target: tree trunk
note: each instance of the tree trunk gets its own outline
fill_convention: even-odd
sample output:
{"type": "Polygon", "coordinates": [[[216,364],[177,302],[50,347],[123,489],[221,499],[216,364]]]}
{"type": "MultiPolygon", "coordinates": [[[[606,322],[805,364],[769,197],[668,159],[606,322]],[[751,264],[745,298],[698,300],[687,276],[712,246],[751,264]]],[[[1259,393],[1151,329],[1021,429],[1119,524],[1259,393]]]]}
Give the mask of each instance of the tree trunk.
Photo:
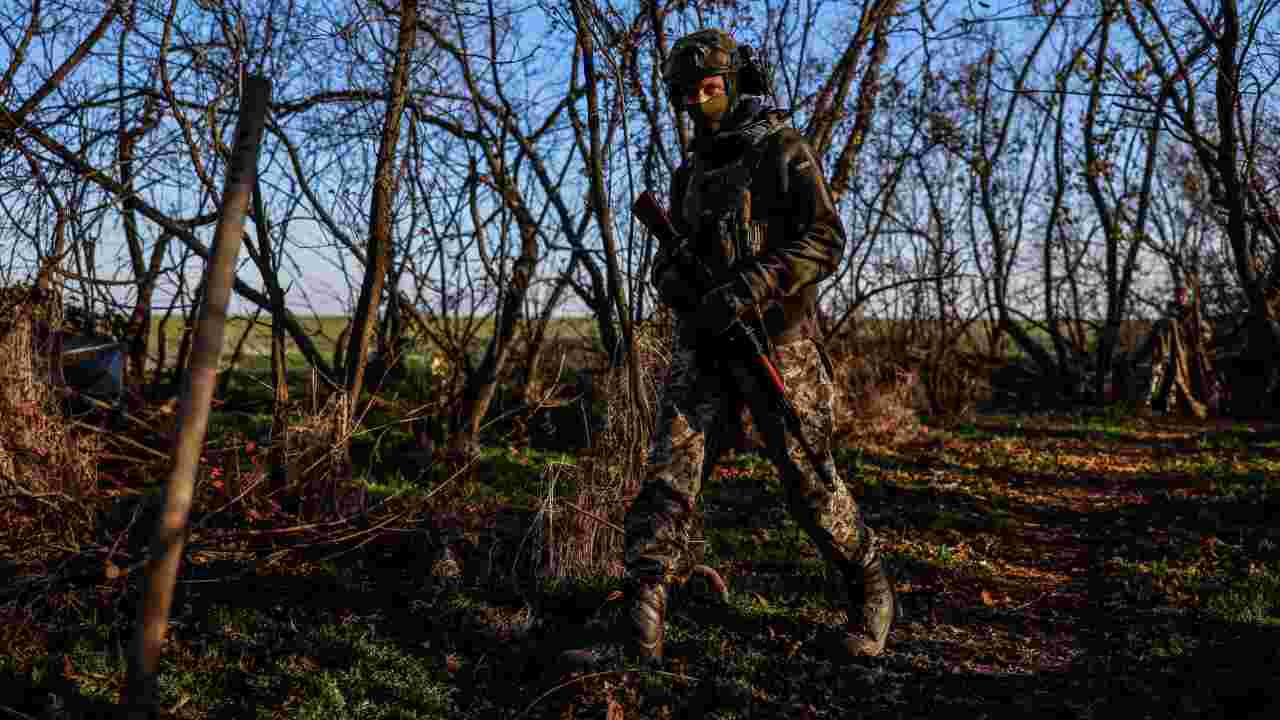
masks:
{"type": "Polygon", "coordinates": [[[183,332],[176,355],[174,367],[170,382],[171,388],[170,396],[178,393],[180,389],[181,378],[186,374],[188,363],[197,326],[196,318],[205,301],[206,278],[202,278],[195,291],[190,311],[185,315],[183,332]]]}
{"type": "Polygon", "coordinates": [[[255,178],[253,193],[253,206],[258,250],[252,256],[259,268],[271,302],[271,365],[273,396],[269,459],[269,486],[272,493],[281,490],[292,482],[288,460],[288,444],[289,396],[287,370],[287,334],[284,319],[287,310],[285,295],[279,283],[276,262],[271,243],[270,220],[267,215],[259,181],[255,178]]]}
{"type": "Polygon", "coordinates": [[[395,60],[388,89],[389,96],[378,153],[371,201],[369,239],[367,244],[365,273],[347,347],[345,367],[345,390],[350,397],[349,410],[354,415],[358,414],[358,403],[363,385],[369,345],[386,278],[392,239],[392,205],[397,192],[396,151],[400,136],[400,126],[406,103],[411,61],[417,34],[417,0],[402,0],[395,60]]]}
{"type": "Polygon", "coordinates": [[[242,360],[244,348],[257,324],[262,310],[258,308],[252,316],[247,319],[245,328],[236,342],[226,367],[223,371],[217,386],[217,394],[225,396],[231,380],[232,373],[242,360]]]}
{"type": "Polygon", "coordinates": [[[540,316],[532,325],[523,363],[525,375],[519,393],[519,402],[526,406],[532,406],[539,398],[534,397],[535,390],[539,388],[538,381],[540,374],[539,369],[544,351],[547,346],[546,333],[555,310],[568,284],[567,278],[576,268],[577,260],[571,260],[569,266],[557,281],[549,299],[540,316]]]}
{"type": "MultiPolygon", "coordinates": [[[[610,348],[609,367],[621,367],[625,361],[629,390],[628,396],[633,407],[621,410],[629,415],[642,412],[643,388],[640,381],[638,351],[635,338],[635,327],[626,307],[611,209],[604,177],[602,140],[598,94],[598,81],[594,64],[594,40],[584,0],[574,0],[573,9],[579,42],[582,47],[583,68],[587,94],[588,116],[588,154],[586,158],[590,182],[589,196],[591,208],[604,244],[609,299],[621,326],[623,344],[621,348],[610,348]]],[[[628,467],[638,467],[643,460],[638,447],[635,456],[623,460],[628,467]]]]}
{"type": "Polygon", "coordinates": [[[173,452],[173,465],[165,485],[163,506],[150,547],[123,698],[132,717],[158,714],[158,676],[160,656],[167,631],[174,589],[186,535],[196,473],[204,443],[239,248],[270,95],[270,83],[264,78],[250,75],[245,82],[233,154],[230,161],[214,244],[214,258],[206,269],[208,296],[202,307],[199,327],[181,408],[178,435],[173,452]]]}
{"type": "Polygon", "coordinates": [[[1280,298],[1274,298],[1277,288],[1271,287],[1269,273],[1259,271],[1262,264],[1253,246],[1246,206],[1246,181],[1240,176],[1237,115],[1241,101],[1241,75],[1237,60],[1241,27],[1237,0],[1224,0],[1221,4],[1221,31],[1218,37],[1217,70],[1215,94],[1219,134],[1216,169],[1220,184],[1219,204],[1226,207],[1226,230],[1241,285],[1248,302],[1249,311],[1246,356],[1258,372],[1240,378],[1247,387],[1232,388],[1232,396],[1246,399],[1241,409],[1249,415],[1267,415],[1273,410],[1272,396],[1277,390],[1280,371],[1275,362],[1276,353],[1280,346],[1280,298]]]}
{"type": "Polygon", "coordinates": [[[287,372],[287,352],[286,335],[283,325],[277,318],[273,316],[271,354],[272,382],[274,391],[272,411],[271,438],[268,461],[269,465],[269,485],[272,492],[278,491],[290,484],[289,465],[287,458],[289,422],[289,394],[287,372]]]}

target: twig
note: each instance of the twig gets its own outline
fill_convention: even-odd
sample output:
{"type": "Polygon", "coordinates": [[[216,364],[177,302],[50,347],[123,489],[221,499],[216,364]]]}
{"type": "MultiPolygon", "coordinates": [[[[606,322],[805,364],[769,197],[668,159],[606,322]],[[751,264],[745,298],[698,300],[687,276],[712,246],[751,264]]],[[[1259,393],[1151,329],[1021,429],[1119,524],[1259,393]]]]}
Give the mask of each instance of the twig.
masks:
{"type": "Polygon", "coordinates": [[[1052,590],[1047,590],[1038,597],[1022,605],[1006,609],[1010,612],[1015,612],[1023,610],[1039,602],[1055,592],[1052,590]]]}
{"type": "Polygon", "coordinates": [[[215,515],[222,512],[231,506],[238,502],[254,489],[263,483],[267,479],[265,474],[260,474],[255,480],[246,487],[235,497],[229,500],[220,507],[207,515],[201,521],[197,527],[202,527],[215,515]]]}
{"type": "Polygon", "coordinates": [[[12,717],[24,720],[36,720],[35,716],[33,716],[23,713],[4,705],[0,705],[0,711],[12,717]]]}
{"type": "Polygon", "coordinates": [[[516,720],[527,716],[536,705],[550,695],[566,687],[598,677],[613,675],[621,675],[631,672],[641,672],[694,682],[701,682],[701,680],[691,676],[663,671],[638,668],[627,668],[629,669],[601,671],[580,676],[564,682],[548,690],[538,697],[517,716],[516,720]]]}
{"type": "Polygon", "coordinates": [[[376,538],[375,534],[396,520],[402,519],[407,513],[402,512],[387,518],[378,524],[372,527],[359,530],[344,537],[331,539],[333,543],[347,542],[363,535],[370,535],[352,548],[340,549],[320,559],[320,562],[328,561],[359,549],[376,538]]]}
{"type": "Polygon", "coordinates": [[[621,534],[625,535],[625,530],[621,527],[593,513],[580,508],[572,502],[565,500],[566,505],[584,515],[612,529],[621,534]]]}
{"type": "MultiPolygon", "coordinates": [[[[567,353],[562,353],[560,363],[555,382],[551,383],[548,388],[532,407],[517,407],[500,414],[481,426],[482,432],[491,426],[521,411],[527,411],[530,415],[552,405],[551,400],[561,386],[560,379],[563,375],[564,364],[567,353]]],[[[582,397],[581,392],[572,398],[559,404],[572,404],[582,397]]]]}
{"type": "Polygon", "coordinates": [[[113,439],[121,441],[135,448],[143,451],[162,459],[166,461],[170,460],[169,455],[138,442],[124,435],[112,432],[81,421],[71,421],[72,426],[92,431],[101,434],[107,435],[113,439]]]}
{"type": "Polygon", "coordinates": [[[122,461],[130,463],[141,464],[151,463],[156,461],[148,459],[144,460],[134,456],[105,452],[98,454],[98,458],[105,461],[107,460],[122,461]]]}
{"type": "MultiPolygon", "coordinates": [[[[245,537],[250,537],[291,534],[304,532],[311,530],[349,524],[352,521],[348,518],[343,518],[338,520],[303,524],[280,528],[255,529],[235,531],[234,536],[229,536],[233,539],[239,539],[245,537]]],[[[204,547],[204,543],[198,545],[193,543],[192,547],[204,547]]],[[[225,536],[221,536],[218,542],[222,542],[225,536]]]]}
{"type": "Polygon", "coordinates": [[[124,530],[118,534],[107,553],[107,557],[103,561],[104,566],[110,562],[118,549],[121,542],[131,531],[140,516],[145,503],[143,502],[138,502],[135,507],[129,522],[124,530]]]}
{"type": "Polygon", "coordinates": [[[125,419],[138,425],[144,429],[153,432],[159,432],[156,428],[147,422],[136,416],[88,394],[69,387],[62,387],[57,390],[66,397],[75,397],[87,401],[102,410],[115,411],[119,412],[125,419]]]}
{"type": "Polygon", "coordinates": [[[69,501],[73,501],[70,497],[60,492],[54,492],[34,493],[21,487],[17,487],[16,491],[8,494],[0,495],[0,500],[6,500],[21,497],[40,500],[51,497],[55,497],[69,501]]]}

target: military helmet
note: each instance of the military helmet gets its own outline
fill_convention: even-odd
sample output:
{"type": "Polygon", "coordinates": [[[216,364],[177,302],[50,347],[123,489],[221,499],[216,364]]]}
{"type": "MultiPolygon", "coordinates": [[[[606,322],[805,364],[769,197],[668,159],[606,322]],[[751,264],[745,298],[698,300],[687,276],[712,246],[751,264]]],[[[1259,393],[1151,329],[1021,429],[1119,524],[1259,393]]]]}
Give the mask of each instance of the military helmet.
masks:
{"type": "Polygon", "coordinates": [[[706,77],[724,74],[730,76],[730,97],[734,95],[731,76],[741,68],[742,62],[737,43],[728,33],[718,29],[704,29],[682,37],[675,44],[662,68],[662,76],[672,102],[678,108],[682,106],[683,99],[688,93],[689,89],[706,77]]]}

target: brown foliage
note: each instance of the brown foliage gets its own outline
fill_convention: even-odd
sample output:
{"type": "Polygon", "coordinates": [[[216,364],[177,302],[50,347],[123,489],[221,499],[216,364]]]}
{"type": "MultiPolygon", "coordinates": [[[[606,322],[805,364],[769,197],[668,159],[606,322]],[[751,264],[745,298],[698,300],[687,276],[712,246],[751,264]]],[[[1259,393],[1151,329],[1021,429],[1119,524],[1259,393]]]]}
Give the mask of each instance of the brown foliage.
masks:
{"type": "Polygon", "coordinates": [[[61,326],[61,309],[51,302],[38,300],[35,293],[22,288],[10,288],[0,301],[0,377],[0,495],[11,492],[54,493],[77,497],[91,491],[96,485],[99,445],[93,434],[72,433],[72,426],[63,416],[56,392],[47,380],[57,359],[35,351],[32,332],[37,328],[52,329],[61,326]]]}
{"type": "Polygon", "coordinates": [[[901,358],[896,359],[879,353],[865,352],[833,353],[834,381],[836,390],[833,438],[836,444],[870,440],[874,442],[899,444],[917,437],[922,429],[915,406],[921,387],[918,371],[908,368],[901,358]]]}

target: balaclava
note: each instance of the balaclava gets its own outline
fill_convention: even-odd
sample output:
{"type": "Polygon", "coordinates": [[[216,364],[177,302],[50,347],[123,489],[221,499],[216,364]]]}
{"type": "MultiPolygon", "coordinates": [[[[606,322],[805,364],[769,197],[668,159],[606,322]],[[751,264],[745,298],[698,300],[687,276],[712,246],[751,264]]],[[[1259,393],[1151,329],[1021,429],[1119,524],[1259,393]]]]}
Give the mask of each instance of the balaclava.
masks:
{"type": "Polygon", "coordinates": [[[676,42],[662,70],[669,97],[676,109],[688,111],[695,122],[697,134],[703,136],[718,132],[723,120],[733,114],[739,99],[738,74],[741,64],[737,44],[729,34],[717,29],[705,29],[683,37],[676,42]],[[704,78],[717,75],[725,76],[726,95],[709,98],[701,104],[686,104],[686,99],[704,78]]]}

